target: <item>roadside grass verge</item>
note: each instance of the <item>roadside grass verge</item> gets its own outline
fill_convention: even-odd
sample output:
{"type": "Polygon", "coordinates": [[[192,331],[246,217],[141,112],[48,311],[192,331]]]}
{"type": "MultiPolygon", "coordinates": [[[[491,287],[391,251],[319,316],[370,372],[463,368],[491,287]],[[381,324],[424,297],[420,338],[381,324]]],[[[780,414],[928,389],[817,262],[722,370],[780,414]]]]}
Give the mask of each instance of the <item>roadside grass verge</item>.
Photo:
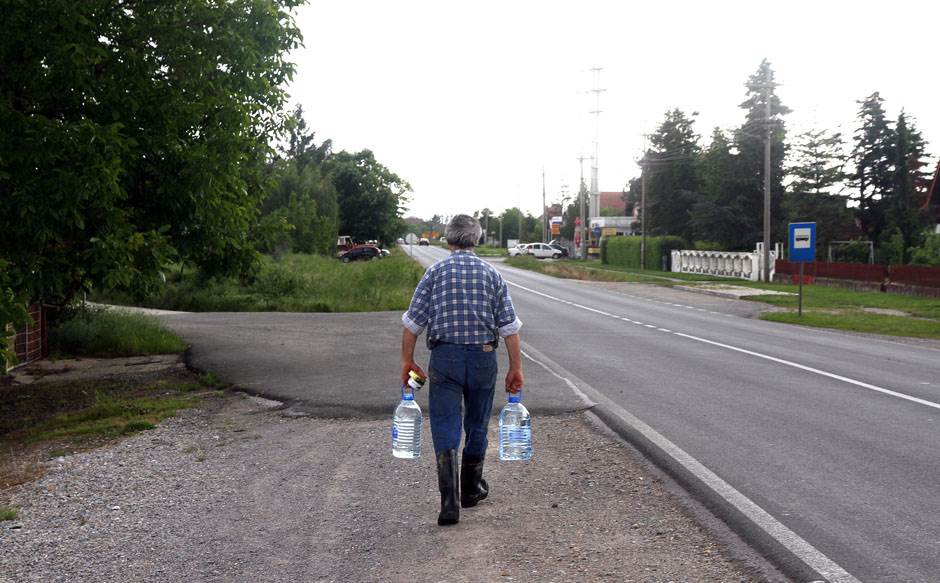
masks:
{"type": "MultiPolygon", "coordinates": [[[[804,285],[803,309],[858,311],[873,310],[893,310],[921,318],[940,320],[940,299],[908,296],[878,292],[867,292],[813,285],[804,285]]],[[[760,296],[749,296],[748,300],[758,301],[793,310],[797,309],[798,299],[797,295],[788,296],[776,295],[760,296]]],[[[745,282],[735,282],[735,285],[798,294],[799,285],[786,284],[745,282]]],[[[892,314],[899,317],[904,314],[892,314]]]]}
{"type": "Polygon", "coordinates": [[[111,438],[153,428],[160,421],[198,403],[200,393],[212,392],[219,385],[208,385],[195,378],[185,379],[161,379],[142,385],[119,381],[41,382],[25,386],[0,387],[0,442],[16,441],[23,443],[70,438],[92,439],[111,438]]]}
{"type": "Polygon", "coordinates": [[[935,339],[940,340],[940,321],[853,311],[843,311],[836,313],[804,310],[802,318],[794,311],[765,313],[761,315],[761,319],[770,321],[831,329],[887,335],[935,339]]]}
{"type": "Polygon", "coordinates": [[[95,295],[95,301],[163,309],[199,312],[273,311],[294,312],[351,312],[405,310],[409,304],[416,285],[425,270],[397,247],[390,257],[374,261],[357,261],[344,264],[334,258],[302,254],[289,254],[278,260],[266,256],[256,280],[243,285],[234,278],[202,280],[192,271],[174,270],[162,292],[138,302],[122,294],[102,293],[95,295]]]}
{"type": "Polygon", "coordinates": [[[165,372],[157,377],[146,376],[121,380],[41,381],[26,385],[11,384],[0,387],[0,490],[38,478],[44,471],[42,462],[51,458],[97,447],[119,438],[155,428],[159,422],[185,409],[198,406],[205,398],[221,395],[219,380],[207,375],[198,376],[188,372],[165,372]]]}
{"type": "MultiPolygon", "coordinates": [[[[646,283],[665,286],[672,286],[682,282],[730,281],[726,278],[716,278],[711,276],[643,270],[605,265],[597,261],[589,261],[585,262],[577,260],[542,261],[531,256],[524,255],[513,257],[508,257],[506,263],[511,266],[538,272],[555,277],[588,281],[646,283]]],[[[733,283],[738,280],[729,280],[733,283]]]]}
{"type": "Polygon", "coordinates": [[[499,247],[482,246],[478,246],[473,249],[475,254],[481,257],[503,257],[507,256],[507,249],[499,247]]]}
{"type": "Polygon", "coordinates": [[[177,335],[163,327],[157,319],[151,316],[116,310],[94,309],[84,309],[76,312],[73,317],[52,328],[49,333],[50,348],[53,353],[59,356],[79,356],[110,357],[176,353],[184,351],[187,346],[177,335]]]}

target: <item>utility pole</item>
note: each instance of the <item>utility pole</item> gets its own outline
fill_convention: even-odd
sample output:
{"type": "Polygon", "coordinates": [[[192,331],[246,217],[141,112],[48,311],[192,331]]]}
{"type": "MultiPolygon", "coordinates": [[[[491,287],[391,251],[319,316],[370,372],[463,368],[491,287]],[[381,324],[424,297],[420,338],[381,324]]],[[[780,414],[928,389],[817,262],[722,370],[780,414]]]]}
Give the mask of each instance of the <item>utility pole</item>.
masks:
{"type": "Polygon", "coordinates": [[[641,212],[640,210],[642,234],[641,243],[641,247],[640,266],[641,270],[645,269],[647,226],[646,201],[647,165],[646,152],[644,150],[644,156],[641,162],[641,212]]]}
{"type": "Polygon", "coordinates": [[[542,177],[542,193],[543,205],[542,228],[542,242],[547,244],[548,240],[548,215],[546,203],[545,176],[545,171],[543,166],[542,177]]]}
{"type": "MultiPolygon", "coordinates": [[[[589,214],[594,215],[600,215],[599,206],[599,181],[598,177],[599,155],[599,117],[602,112],[599,104],[600,94],[607,90],[600,88],[600,72],[604,69],[601,67],[594,67],[590,69],[593,75],[593,88],[589,91],[594,94],[595,102],[594,110],[588,112],[593,115],[595,124],[594,130],[593,151],[591,171],[591,185],[590,189],[591,197],[591,206],[589,214]]],[[[582,222],[585,218],[582,213],[582,222]]]]}
{"type": "Polygon", "coordinates": [[[764,92],[765,102],[765,123],[764,174],[764,202],[763,225],[763,282],[770,282],[770,267],[771,215],[771,143],[772,131],[771,118],[772,114],[771,101],[771,87],[770,70],[768,66],[765,72],[764,92]]]}
{"type": "Polygon", "coordinates": [[[582,155],[578,159],[580,163],[580,179],[579,198],[580,228],[580,257],[583,261],[587,259],[586,220],[585,205],[586,187],[583,174],[583,163],[586,158],[582,155]]]}

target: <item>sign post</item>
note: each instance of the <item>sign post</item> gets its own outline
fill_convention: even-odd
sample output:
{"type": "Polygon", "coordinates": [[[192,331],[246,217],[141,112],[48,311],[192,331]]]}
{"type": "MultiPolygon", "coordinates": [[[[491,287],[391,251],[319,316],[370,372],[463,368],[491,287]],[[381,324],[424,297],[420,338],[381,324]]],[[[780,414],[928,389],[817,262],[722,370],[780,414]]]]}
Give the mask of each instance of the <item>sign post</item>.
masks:
{"type": "Polygon", "coordinates": [[[789,262],[799,263],[799,286],[798,315],[802,317],[803,292],[804,262],[815,262],[816,236],[816,222],[804,222],[802,223],[790,223],[788,231],[789,262]]]}
{"type": "Polygon", "coordinates": [[[414,257],[413,250],[413,245],[418,238],[414,233],[408,233],[406,236],[406,241],[409,245],[409,252],[410,256],[414,257]]]}

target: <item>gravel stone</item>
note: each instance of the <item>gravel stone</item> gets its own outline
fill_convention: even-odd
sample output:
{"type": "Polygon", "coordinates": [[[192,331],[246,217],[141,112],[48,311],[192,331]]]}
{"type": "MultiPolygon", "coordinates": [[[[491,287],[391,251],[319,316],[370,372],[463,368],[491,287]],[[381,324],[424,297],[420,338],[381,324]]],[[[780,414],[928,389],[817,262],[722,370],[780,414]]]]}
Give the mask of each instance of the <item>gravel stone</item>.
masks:
{"type": "Polygon", "coordinates": [[[100,449],[50,460],[44,477],[4,493],[21,514],[15,523],[0,523],[0,582],[221,581],[483,581],[742,582],[762,579],[751,566],[732,559],[721,542],[703,529],[630,448],[592,428],[581,414],[536,418],[533,422],[534,459],[527,463],[497,462],[492,424],[485,474],[492,494],[475,508],[462,511],[459,525],[442,529],[435,524],[439,500],[429,428],[425,419],[423,453],[417,461],[391,457],[389,421],[285,417],[253,399],[233,395],[207,400],[204,408],[187,410],[154,429],[100,449]]]}

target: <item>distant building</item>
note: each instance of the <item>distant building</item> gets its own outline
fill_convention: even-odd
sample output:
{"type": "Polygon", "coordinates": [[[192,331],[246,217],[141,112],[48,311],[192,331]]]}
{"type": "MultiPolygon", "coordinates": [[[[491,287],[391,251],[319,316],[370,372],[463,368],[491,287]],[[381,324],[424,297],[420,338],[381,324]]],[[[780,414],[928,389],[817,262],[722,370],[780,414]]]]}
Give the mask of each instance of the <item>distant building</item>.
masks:
{"type": "Polygon", "coordinates": [[[622,191],[616,191],[612,192],[599,192],[599,214],[603,212],[604,209],[611,209],[615,212],[615,216],[625,216],[628,214],[626,210],[626,205],[622,191]]]}

